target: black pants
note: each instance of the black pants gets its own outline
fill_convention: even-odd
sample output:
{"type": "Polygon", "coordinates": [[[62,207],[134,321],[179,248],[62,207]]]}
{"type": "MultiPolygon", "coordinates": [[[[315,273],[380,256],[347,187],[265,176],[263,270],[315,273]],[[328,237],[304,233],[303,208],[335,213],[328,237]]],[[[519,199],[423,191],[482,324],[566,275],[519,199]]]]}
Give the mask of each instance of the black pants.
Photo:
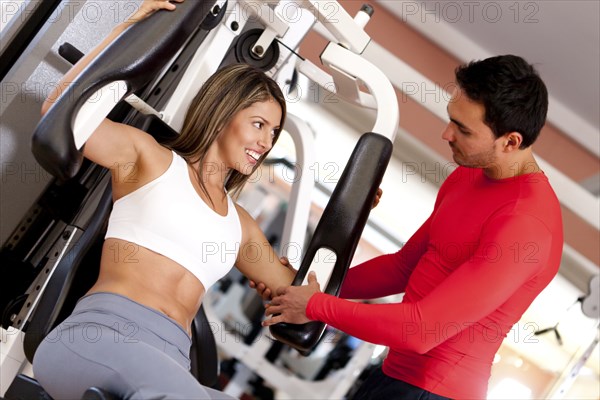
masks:
{"type": "Polygon", "coordinates": [[[382,373],[381,366],[371,373],[367,379],[362,384],[352,400],[449,400],[448,398],[434,394],[430,392],[407,383],[390,377],[382,373]]]}

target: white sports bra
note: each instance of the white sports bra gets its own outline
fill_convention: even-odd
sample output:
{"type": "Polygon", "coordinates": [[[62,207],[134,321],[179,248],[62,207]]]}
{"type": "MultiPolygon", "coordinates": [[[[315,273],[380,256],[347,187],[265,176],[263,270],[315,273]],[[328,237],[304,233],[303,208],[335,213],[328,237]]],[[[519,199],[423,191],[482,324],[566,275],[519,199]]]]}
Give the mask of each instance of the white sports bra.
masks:
{"type": "Polygon", "coordinates": [[[116,238],[131,242],[163,255],[183,266],[198,278],[206,290],[226,274],[234,266],[239,250],[242,234],[240,221],[233,200],[228,196],[228,214],[224,216],[219,215],[206,204],[197,193],[190,180],[186,161],[173,151],[173,159],[170,166],[162,175],[138,189],[115,201],[109,220],[108,228],[105,238],[116,238]]]}

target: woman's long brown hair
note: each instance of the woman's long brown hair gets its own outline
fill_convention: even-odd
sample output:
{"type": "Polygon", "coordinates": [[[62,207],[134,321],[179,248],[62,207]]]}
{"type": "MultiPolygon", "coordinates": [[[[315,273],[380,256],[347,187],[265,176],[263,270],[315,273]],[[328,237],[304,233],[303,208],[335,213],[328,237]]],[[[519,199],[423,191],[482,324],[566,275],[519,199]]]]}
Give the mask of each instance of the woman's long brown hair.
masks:
{"type": "MultiPolygon", "coordinates": [[[[188,163],[193,164],[199,161],[199,169],[195,171],[202,191],[212,203],[212,199],[207,190],[203,178],[204,174],[210,172],[205,170],[204,162],[208,150],[218,137],[223,128],[229,123],[238,112],[257,102],[276,101],[280,105],[282,113],[281,121],[273,139],[273,145],[277,140],[285,122],[286,108],[285,99],[277,83],[261,71],[251,66],[244,64],[235,64],[220,69],[207,80],[193,100],[187,112],[180,135],[165,145],[185,158],[188,163]]],[[[234,195],[238,194],[250,176],[232,169],[225,181],[225,189],[234,195]]],[[[267,156],[269,152],[265,152],[259,159],[253,170],[257,168],[267,156]]]]}

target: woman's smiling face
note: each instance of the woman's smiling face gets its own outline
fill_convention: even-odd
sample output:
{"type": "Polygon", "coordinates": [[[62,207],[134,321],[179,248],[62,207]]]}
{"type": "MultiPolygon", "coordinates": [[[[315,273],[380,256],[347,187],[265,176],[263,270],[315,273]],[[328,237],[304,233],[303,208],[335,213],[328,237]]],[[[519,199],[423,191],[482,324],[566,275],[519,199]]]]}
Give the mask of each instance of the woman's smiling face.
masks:
{"type": "Polygon", "coordinates": [[[251,174],[262,155],[271,149],[276,131],[281,127],[279,126],[282,116],[282,111],[280,106],[274,99],[262,102],[257,102],[235,114],[231,121],[224,127],[217,141],[219,152],[219,157],[227,169],[234,169],[246,175],[251,174]]]}

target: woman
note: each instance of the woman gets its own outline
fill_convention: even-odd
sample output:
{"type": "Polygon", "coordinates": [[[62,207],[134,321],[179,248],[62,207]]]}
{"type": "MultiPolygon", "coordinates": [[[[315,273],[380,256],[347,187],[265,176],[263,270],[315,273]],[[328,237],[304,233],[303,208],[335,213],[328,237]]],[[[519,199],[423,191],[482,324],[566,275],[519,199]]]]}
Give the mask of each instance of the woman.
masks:
{"type": "MultiPolygon", "coordinates": [[[[220,70],[206,82],[190,106],[180,135],[165,146],[160,145],[149,135],[133,127],[105,120],[84,145],[83,155],[93,161],[112,170],[114,204],[103,248],[99,277],[96,283],[78,303],[73,313],[46,338],[36,352],[33,368],[35,376],[53,398],[80,398],[85,390],[97,385],[124,398],[205,398],[224,397],[222,393],[201,386],[189,372],[190,326],[207,289],[230,270],[233,265],[252,280],[265,283],[271,290],[290,284],[295,273],[282,265],[257,224],[244,209],[233,203],[227,192],[239,191],[252,172],[264,159],[279,135],[285,119],[285,100],[277,84],[261,72],[249,66],[235,65],[220,70]]],[[[177,6],[164,0],[145,0],[138,11],[124,23],[115,28],[103,42],[68,72],[56,92],[49,95],[41,110],[44,114],[52,101],[87,64],[129,25],[145,18],[160,9],[173,10],[177,6]]]]}

